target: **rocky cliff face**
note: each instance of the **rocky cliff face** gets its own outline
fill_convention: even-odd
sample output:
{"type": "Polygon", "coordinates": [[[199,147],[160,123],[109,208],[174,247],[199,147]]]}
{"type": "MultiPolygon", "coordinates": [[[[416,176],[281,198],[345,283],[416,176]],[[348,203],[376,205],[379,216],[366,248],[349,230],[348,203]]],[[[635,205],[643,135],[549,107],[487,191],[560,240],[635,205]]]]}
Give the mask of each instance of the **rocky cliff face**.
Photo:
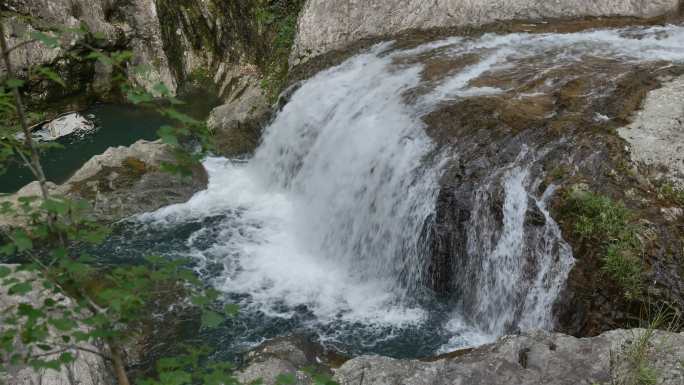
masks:
{"type": "MultiPolygon", "coordinates": [[[[164,53],[161,34],[156,7],[152,0],[115,1],[105,0],[89,1],[45,0],[15,1],[11,0],[0,7],[0,11],[6,16],[6,29],[11,47],[32,39],[32,33],[36,31],[45,32],[84,26],[94,35],[100,36],[99,47],[110,51],[129,49],[135,54],[133,65],[144,64],[149,65],[149,71],[144,74],[131,73],[128,75],[149,87],[159,81],[166,83],[174,91],[177,83],[169,69],[168,60],[164,53]]],[[[30,86],[31,95],[41,99],[54,99],[88,93],[100,96],[105,95],[110,91],[112,68],[100,63],[75,59],[64,50],[49,48],[37,43],[25,45],[13,52],[11,57],[17,68],[24,70],[30,66],[48,66],[58,71],[67,85],[66,90],[46,84],[34,84],[30,86]]],[[[68,33],[64,35],[63,42],[66,47],[73,47],[79,37],[73,34],[68,33]]]]}
{"type": "Polygon", "coordinates": [[[535,0],[504,1],[500,0],[441,0],[433,1],[409,0],[331,1],[323,0],[308,0],[299,20],[299,31],[293,51],[293,63],[345,46],[352,42],[371,37],[394,35],[398,32],[415,29],[427,29],[449,27],[480,26],[500,21],[519,20],[561,19],[587,17],[618,16],[649,18],[675,13],[680,8],[679,0],[604,0],[600,1],[584,0],[561,0],[557,1],[535,0]]]}

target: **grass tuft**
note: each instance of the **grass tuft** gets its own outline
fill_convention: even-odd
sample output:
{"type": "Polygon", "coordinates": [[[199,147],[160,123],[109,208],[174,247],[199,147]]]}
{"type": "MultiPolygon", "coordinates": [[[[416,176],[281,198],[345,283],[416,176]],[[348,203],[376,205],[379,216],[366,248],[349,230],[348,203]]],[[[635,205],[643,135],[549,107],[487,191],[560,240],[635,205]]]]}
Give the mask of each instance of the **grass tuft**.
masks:
{"type": "Polygon", "coordinates": [[[638,236],[641,228],[633,223],[634,217],[630,210],[625,207],[623,203],[614,201],[608,197],[587,191],[579,190],[573,190],[567,194],[564,211],[574,223],[574,231],[583,243],[599,246],[601,254],[602,270],[619,285],[623,288],[625,296],[629,299],[636,299],[642,293],[643,269],[641,254],[641,242],[638,236]]]}

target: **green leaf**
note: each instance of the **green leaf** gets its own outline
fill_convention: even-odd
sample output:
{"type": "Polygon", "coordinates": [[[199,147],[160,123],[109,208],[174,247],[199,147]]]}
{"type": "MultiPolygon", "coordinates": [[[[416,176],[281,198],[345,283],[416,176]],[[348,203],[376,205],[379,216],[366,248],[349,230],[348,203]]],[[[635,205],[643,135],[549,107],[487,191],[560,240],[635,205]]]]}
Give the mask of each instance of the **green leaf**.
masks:
{"type": "Polygon", "coordinates": [[[0,254],[5,255],[11,255],[15,253],[16,249],[15,245],[13,243],[9,243],[5,245],[4,244],[1,248],[0,246],[0,254]]]}
{"type": "Polygon", "coordinates": [[[27,282],[21,282],[13,285],[9,288],[8,293],[11,295],[23,295],[28,293],[32,290],[32,286],[31,283],[27,282]]]}
{"type": "Polygon", "coordinates": [[[276,377],[276,384],[279,385],[292,385],[296,384],[296,378],[294,374],[288,373],[286,374],[281,374],[276,377]]]}
{"type": "Polygon", "coordinates": [[[140,90],[129,90],[126,95],[128,100],[132,103],[135,104],[139,104],[152,102],[154,100],[152,95],[144,91],[140,90]]]}
{"type": "Polygon", "coordinates": [[[6,84],[8,88],[13,89],[21,88],[25,83],[23,80],[11,78],[9,79],[7,79],[5,83],[6,84]]]}
{"type": "Polygon", "coordinates": [[[68,204],[62,201],[53,199],[50,199],[43,202],[43,208],[49,212],[60,215],[66,214],[68,211],[68,204]]]}
{"type": "Polygon", "coordinates": [[[77,326],[76,322],[70,319],[66,318],[62,318],[54,319],[56,318],[51,318],[48,322],[53,326],[60,331],[64,332],[68,332],[78,327],[77,326]]]}
{"type": "Polygon", "coordinates": [[[239,306],[236,304],[227,304],[224,306],[224,310],[225,314],[231,317],[237,317],[239,313],[239,306]]]}
{"type": "Polygon", "coordinates": [[[12,269],[9,268],[5,266],[0,266],[0,279],[4,278],[8,276],[13,272],[12,269]]]}
{"type": "Polygon", "coordinates": [[[153,86],[153,90],[155,91],[162,96],[168,96],[170,95],[170,91],[168,87],[163,83],[159,82],[161,83],[158,83],[153,86]]]}
{"type": "Polygon", "coordinates": [[[59,40],[55,37],[46,34],[38,31],[35,31],[30,34],[32,38],[41,42],[45,45],[50,48],[55,48],[59,46],[59,40]]]}
{"type": "Polygon", "coordinates": [[[18,252],[21,252],[29,250],[33,248],[33,243],[26,232],[22,228],[13,232],[12,236],[12,240],[13,240],[18,252]]]}
{"type": "Polygon", "coordinates": [[[44,67],[38,67],[36,70],[37,72],[45,77],[50,80],[60,85],[64,88],[66,88],[66,84],[56,72],[48,68],[44,67]]]}
{"type": "Polygon", "coordinates": [[[161,138],[163,142],[170,145],[177,146],[179,143],[177,138],[173,127],[167,125],[163,125],[157,132],[157,135],[161,138]]]}
{"type": "Polygon", "coordinates": [[[202,317],[201,323],[203,328],[208,328],[212,329],[217,327],[224,321],[224,317],[218,313],[208,310],[203,312],[202,317]]]}
{"type": "Polygon", "coordinates": [[[63,352],[59,357],[59,361],[64,364],[66,364],[71,363],[75,361],[75,358],[73,354],[69,352],[63,352]]]}

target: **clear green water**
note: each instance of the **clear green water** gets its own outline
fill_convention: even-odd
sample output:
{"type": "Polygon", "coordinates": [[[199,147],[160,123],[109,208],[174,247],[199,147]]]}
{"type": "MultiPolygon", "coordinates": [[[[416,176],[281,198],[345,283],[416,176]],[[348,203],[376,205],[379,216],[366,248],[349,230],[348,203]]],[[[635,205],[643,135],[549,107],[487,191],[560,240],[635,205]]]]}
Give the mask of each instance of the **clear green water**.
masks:
{"type": "MultiPolygon", "coordinates": [[[[42,162],[48,180],[58,184],[64,182],[88,160],[92,157],[102,153],[108,148],[114,146],[128,146],[141,139],[150,140],[156,139],[156,130],[165,123],[165,119],[152,110],[139,108],[127,105],[100,104],[81,112],[86,116],[93,114],[98,128],[96,132],[89,134],[82,138],[63,138],[58,141],[64,148],[47,150],[42,156],[42,162]]],[[[5,174],[0,176],[0,193],[13,193],[35,179],[27,168],[17,161],[13,163],[5,174]]]]}

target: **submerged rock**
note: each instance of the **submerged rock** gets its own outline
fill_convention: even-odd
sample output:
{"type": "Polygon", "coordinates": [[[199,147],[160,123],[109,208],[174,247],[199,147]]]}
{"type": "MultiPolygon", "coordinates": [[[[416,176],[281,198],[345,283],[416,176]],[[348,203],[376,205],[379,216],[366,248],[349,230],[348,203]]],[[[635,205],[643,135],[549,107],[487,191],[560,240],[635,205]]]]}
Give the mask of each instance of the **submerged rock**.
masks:
{"type": "Polygon", "coordinates": [[[560,385],[634,383],[637,377],[649,372],[660,385],[678,385],[684,382],[684,334],[635,329],[610,331],[597,337],[580,339],[560,334],[544,332],[534,332],[518,336],[503,337],[495,343],[461,353],[457,352],[429,362],[416,360],[401,360],[377,356],[364,356],[350,360],[337,370],[334,379],[342,385],[385,385],[390,384],[413,385],[501,385],[507,384],[526,385],[539,384],[560,385]]]}
{"type": "MultiPolygon", "coordinates": [[[[94,130],[95,128],[95,124],[80,114],[78,113],[68,113],[42,125],[32,133],[33,138],[40,141],[53,141],[63,137],[74,135],[83,135],[94,130]]],[[[18,140],[23,140],[24,136],[22,132],[16,135],[18,140]]]]}
{"type": "Polygon", "coordinates": [[[371,37],[392,35],[405,30],[468,26],[478,26],[508,20],[535,20],[552,18],[559,19],[586,17],[621,16],[644,18],[650,18],[676,12],[680,5],[680,0],[604,0],[600,1],[588,0],[561,0],[557,1],[537,0],[520,0],[503,2],[495,0],[440,0],[427,2],[422,0],[398,0],[342,1],[312,0],[307,2],[299,21],[299,29],[292,55],[299,60],[341,48],[352,42],[371,37]]]}

